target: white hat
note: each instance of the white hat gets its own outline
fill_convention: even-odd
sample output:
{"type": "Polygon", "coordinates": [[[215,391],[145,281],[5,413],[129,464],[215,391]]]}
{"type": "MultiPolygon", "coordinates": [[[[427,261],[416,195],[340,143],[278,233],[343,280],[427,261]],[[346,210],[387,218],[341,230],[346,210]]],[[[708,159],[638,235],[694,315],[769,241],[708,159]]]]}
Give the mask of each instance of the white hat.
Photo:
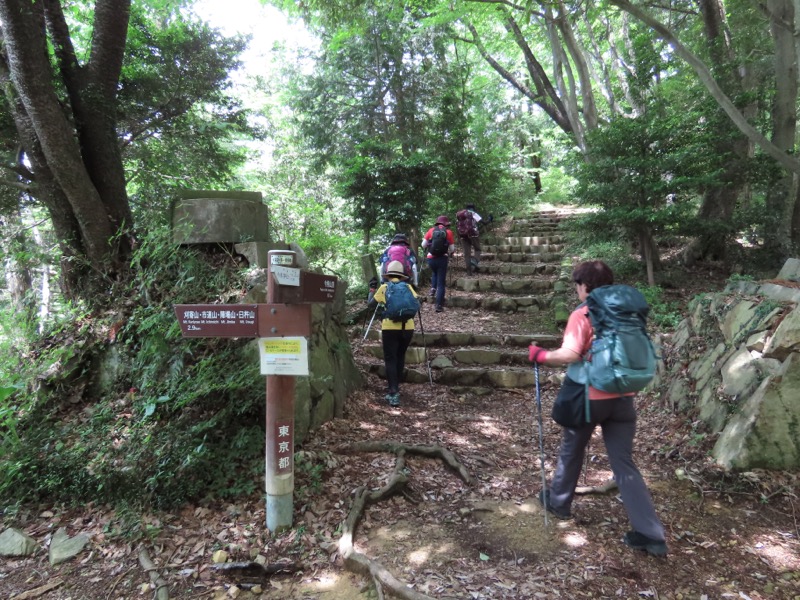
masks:
{"type": "Polygon", "coordinates": [[[405,269],[403,264],[399,261],[394,260],[390,262],[387,267],[386,276],[393,276],[403,278],[407,280],[408,276],[405,272],[405,269]]]}

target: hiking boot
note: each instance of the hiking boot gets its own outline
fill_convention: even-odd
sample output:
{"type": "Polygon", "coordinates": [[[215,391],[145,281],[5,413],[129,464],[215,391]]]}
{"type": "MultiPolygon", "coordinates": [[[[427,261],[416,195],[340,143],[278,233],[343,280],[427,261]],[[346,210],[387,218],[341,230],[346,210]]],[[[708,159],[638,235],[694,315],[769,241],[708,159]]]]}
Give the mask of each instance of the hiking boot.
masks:
{"type": "Polygon", "coordinates": [[[653,556],[661,557],[666,556],[668,550],[665,541],[658,541],[633,530],[626,533],[623,540],[626,545],[636,550],[643,550],[653,556]]]}
{"type": "Polygon", "coordinates": [[[557,518],[562,520],[571,519],[571,514],[569,509],[559,508],[555,507],[550,504],[550,490],[543,490],[538,493],[538,498],[541,504],[546,507],[547,511],[552,514],[557,518]]]}
{"type": "Polygon", "coordinates": [[[442,306],[436,306],[435,311],[436,313],[440,313],[444,310],[442,306]]]}
{"type": "Polygon", "coordinates": [[[387,394],[386,398],[388,403],[391,407],[400,407],[400,396],[399,392],[395,392],[397,393],[387,394]]]}
{"type": "Polygon", "coordinates": [[[429,291],[429,296],[431,297],[435,297],[436,293],[436,288],[431,288],[429,291]]]}

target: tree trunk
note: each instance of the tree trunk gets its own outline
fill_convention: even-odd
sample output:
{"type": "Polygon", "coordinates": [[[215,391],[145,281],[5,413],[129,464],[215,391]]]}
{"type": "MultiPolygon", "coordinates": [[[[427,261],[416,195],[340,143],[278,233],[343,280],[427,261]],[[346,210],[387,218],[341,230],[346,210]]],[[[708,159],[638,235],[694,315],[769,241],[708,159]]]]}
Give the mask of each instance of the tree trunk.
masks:
{"type": "MultiPolygon", "coordinates": [[[[791,26],[795,20],[793,0],[768,0],[767,4],[770,17],[770,27],[775,46],[775,97],[773,102],[772,117],[773,132],[771,141],[779,148],[788,152],[794,147],[796,131],[798,88],[797,56],[793,32],[791,26]]],[[[767,194],[767,220],[765,230],[765,250],[780,263],[792,253],[792,229],[796,200],[794,174],[785,172],[784,176],[774,182],[767,194]]]]}
{"type": "Polygon", "coordinates": [[[471,41],[476,47],[484,60],[510,84],[539,107],[568,135],[573,136],[572,126],[563,103],[539,62],[531,50],[514,20],[510,17],[505,20],[506,29],[513,35],[516,44],[520,47],[526,62],[526,67],[535,89],[531,88],[523,83],[512,73],[503,67],[487,50],[481,40],[475,27],[471,23],[466,24],[473,37],[471,41]]]}
{"type": "MultiPolygon", "coordinates": [[[[715,136],[714,149],[718,156],[729,156],[720,182],[706,189],[698,215],[702,223],[714,223],[715,227],[693,241],[683,256],[691,264],[697,260],[726,260],[728,250],[734,234],[732,223],[734,211],[744,185],[744,171],[740,162],[748,157],[751,145],[743,134],[738,133],[732,122],[726,119],[719,122],[716,127],[720,129],[719,135],[715,136]]],[[[743,92],[744,68],[736,64],[730,36],[725,18],[725,11],[720,0],[701,0],[700,7],[713,73],[728,96],[737,97],[743,92]]]]}
{"type": "Polygon", "coordinates": [[[586,131],[592,131],[598,127],[598,114],[592,84],[592,79],[585,53],[580,46],[574,33],[572,26],[568,20],[568,14],[563,2],[559,0],[557,23],[566,47],[578,73],[578,83],[580,90],[582,102],[581,110],[584,120],[586,131]]]}
{"type": "Polygon", "coordinates": [[[645,264],[649,286],[655,286],[655,281],[654,272],[660,268],[660,258],[657,245],[651,233],[648,229],[644,228],[639,231],[639,247],[641,256],[645,264]]]}
{"type": "MultiPolygon", "coordinates": [[[[116,129],[115,106],[117,86],[121,71],[130,9],[129,0],[99,0],[95,6],[94,29],[90,61],[86,67],[80,67],[76,58],[59,0],[46,0],[46,18],[56,51],[62,76],[66,84],[75,120],[81,154],[88,174],[106,208],[114,231],[122,233],[131,228],[133,219],[128,201],[122,160],[116,129]]],[[[130,250],[130,237],[125,235],[119,238],[124,244],[124,254],[130,250]]]]}
{"type": "Polygon", "coordinates": [[[102,281],[126,264],[131,246],[130,229],[133,225],[116,128],[116,97],[127,35],[131,0],[98,0],[95,6],[90,61],[82,67],[75,57],[60,1],[0,0],[0,20],[5,52],[0,69],[0,77],[27,160],[19,164],[18,172],[31,168],[23,177],[25,189],[48,209],[67,265],[65,292],[85,293],[88,299],[95,300],[92,282],[85,275],[91,273],[102,281]],[[59,68],[58,73],[52,68],[47,43],[52,42],[59,68]],[[67,91],[69,102],[65,107],[57,90],[63,87],[67,91]],[[89,269],[74,271],[77,264],[82,264],[89,269]],[[81,288],[71,287],[80,281],[81,288]]]}

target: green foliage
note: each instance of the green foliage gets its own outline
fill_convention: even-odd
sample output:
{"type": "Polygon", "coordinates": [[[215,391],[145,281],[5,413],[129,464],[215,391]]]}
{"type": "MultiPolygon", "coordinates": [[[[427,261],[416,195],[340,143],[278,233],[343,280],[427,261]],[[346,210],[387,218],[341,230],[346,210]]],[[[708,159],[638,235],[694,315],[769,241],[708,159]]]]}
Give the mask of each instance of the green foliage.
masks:
{"type": "Polygon", "coordinates": [[[248,114],[230,94],[230,74],[240,66],[239,56],[247,41],[241,37],[225,38],[220,33],[197,21],[168,14],[155,22],[151,10],[133,8],[125,58],[118,97],[120,129],[126,133],[123,158],[128,176],[128,188],[137,220],[141,224],[149,224],[151,219],[162,221],[167,214],[166,207],[176,188],[213,189],[234,184],[236,168],[243,164],[246,154],[241,141],[263,138],[263,133],[248,122],[248,114]]]}
{"type": "Polygon", "coordinates": [[[671,112],[669,103],[679,94],[671,87],[663,84],[650,99],[646,111],[635,118],[615,118],[588,135],[589,157],[577,157],[575,172],[578,183],[574,196],[580,203],[601,208],[600,212],[587,216],[583,221],[584,227],[594,232],[601,231],[632,243],[651,244],[653,240],[667,235],[686,234],[697,229],[698,223],[694,217],[700,196],[707,187],[715,185],[722,169],[718,156],[710,151],[715,133],[704,126],[707,120],[703,111],[706,107],[683,103],[684,113],[671,112]]]}
{"type": "Polygon", "coordinates": [[[650,308],[649,321],[660,330],[674,330],[683,319],[682,305],[678,302],[665,300],[663,290],[658,286],[648,286],[638,285],[637,287],[643,294],[650,308]]]}
{"type": "Polygon", "coordinates": [[[379,224],[395,226],[401,231],[411,231],[420,229],[421,219],[439,176],[436,163],[420,151],[407,158],[397,155],[381,144],[365,144],[359,150],[359,154],[348,161],[341,180],[342,195],[353,200],[352,211],[357,223],[366,231],[372,230],[379,224]]]}
{"type": "Polygon", "coordinates": [[[616,239],[610,239],[603,241],[594,241],[588,244],[581,230],[569,233],[568,237],[571,241],[570,245],[581,261],[592,260],[601,260],[610,266],[617,278],[623,280],[636,278],[642,276],[643,268],[641,263],[632,253],[630,247],[616,239]]]}

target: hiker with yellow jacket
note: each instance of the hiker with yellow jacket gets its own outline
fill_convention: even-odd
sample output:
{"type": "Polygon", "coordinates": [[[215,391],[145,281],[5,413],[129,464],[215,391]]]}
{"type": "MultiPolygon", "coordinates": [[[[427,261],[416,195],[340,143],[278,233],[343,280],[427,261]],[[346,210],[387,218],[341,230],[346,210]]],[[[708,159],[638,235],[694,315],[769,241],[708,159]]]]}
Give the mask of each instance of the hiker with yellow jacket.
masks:
{"type": "Polygon", "coordinates": [[[399,383],[403,376],[405,367],[405,354],[412,340],[414,332],[414,316],[419,309],[417,294],[412,286],[408,284],[409,274],[406,274],[403,264],[399,261],[393,261],[388,264],[386,271],[387,282],[383,283],[375,292],[372,301],[384,307],[384,317],[381,323],[381,333],[387,384],[387,392],[384,398],[392,408],[400,406],[399,383]],[[407,302],[410,308],[404,310],[406,317],[395,320],[391,318],[394,302],[407,302]]]}

